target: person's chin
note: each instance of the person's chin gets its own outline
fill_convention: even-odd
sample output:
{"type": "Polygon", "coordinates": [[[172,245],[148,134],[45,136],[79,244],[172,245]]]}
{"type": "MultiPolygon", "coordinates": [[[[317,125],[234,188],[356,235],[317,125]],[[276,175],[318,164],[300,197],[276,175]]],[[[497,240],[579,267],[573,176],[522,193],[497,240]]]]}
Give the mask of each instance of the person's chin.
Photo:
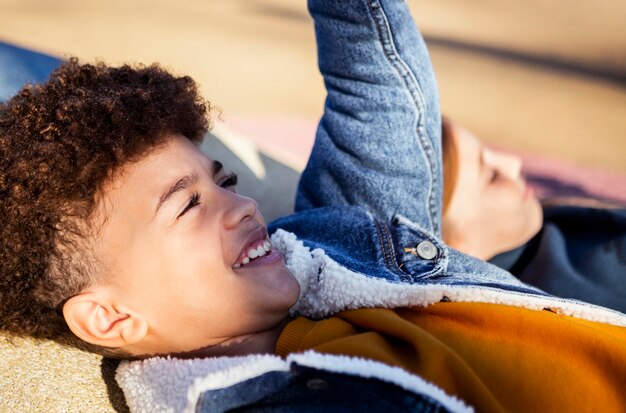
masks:
{"type": "Polygon", "coordinates": [[[539,201],[537,198],[533,197],[533,199],[529,201],[528,216],[528,240],[535,236],[541,229],[543,225],[543,210],[539,201]]]}
{"type": "Polygon", "coordinates": [[[279,305],[286,308],[287,310],[297,303],[300,293],[300,285],[293,273],[284,265],[276,267],[270,276],[272,280],[268,285],[271,289],[271,294],[279,305]]]}
{"type": "Polygon", "coordinates": [[[509,229],[508,234],[499,246],[499,248],[490,255],[489,259],[501,253],[513,250],[524,245],[534,237],[540,230],[543,224],[543,212],[540,204],[538,200],[534,199],[527,202],[521,210],[516,215],[520,219],[511,221],[512,225],[509,229]]]}
{"type": "Polygon", "coordinates": [[[299,298],[300,294],[300,284],[297,279],[285,265],[284,270],[285,282],[284,289],[287,300],[290,303],[289,308],[293,307],[297,302],[299,298]]]}

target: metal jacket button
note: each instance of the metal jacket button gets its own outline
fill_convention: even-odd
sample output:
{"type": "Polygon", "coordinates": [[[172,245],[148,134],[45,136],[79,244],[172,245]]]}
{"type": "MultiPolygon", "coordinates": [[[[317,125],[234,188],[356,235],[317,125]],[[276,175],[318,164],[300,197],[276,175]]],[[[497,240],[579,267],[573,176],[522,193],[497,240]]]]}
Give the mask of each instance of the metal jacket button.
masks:
{"type": "Polygon", "coordinates": [[[417,245],[416,250],[418,255],[422,258],[427,260],[431,260],[438,256],[438,252],[437,248],[433,243],[429,241],[422,241],[417,245]]]}

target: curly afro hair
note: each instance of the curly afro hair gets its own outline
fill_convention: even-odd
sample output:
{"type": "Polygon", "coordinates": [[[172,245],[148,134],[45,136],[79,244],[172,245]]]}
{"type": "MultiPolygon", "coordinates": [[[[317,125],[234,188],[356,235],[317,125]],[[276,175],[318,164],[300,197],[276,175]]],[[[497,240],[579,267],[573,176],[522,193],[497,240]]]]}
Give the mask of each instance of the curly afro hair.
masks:
{"type": "Polygon", "coordinates": [[[0,293],[0,329],[17,335],[44,338],[106,354],[106,349],[84,343],[72,334],[63,318],[62,307],[67,299],[79,293],[97,279],[97,271],[85,242],[89,235],[90,225],[99,194],[104,185],[121,166],[140,159],[167,142],[170,134],[180,134],[198,144],[209,127],[210,105],[199,97],[196,85],[190,77],[176,77],[157,65],[133,67],[127,65],[117,68],[109,67],[102,63],[82,65],[74,57],[56,69],[45,84],[26,86],[8,102],[0,105],[0,293]]]}

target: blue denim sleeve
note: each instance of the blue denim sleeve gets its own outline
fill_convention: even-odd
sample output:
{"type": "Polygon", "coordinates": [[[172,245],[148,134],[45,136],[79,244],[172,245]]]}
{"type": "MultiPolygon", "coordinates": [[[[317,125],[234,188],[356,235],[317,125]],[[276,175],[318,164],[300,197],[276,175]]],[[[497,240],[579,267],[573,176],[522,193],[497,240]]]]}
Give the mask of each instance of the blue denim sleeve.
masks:
{"type": "Polygon", "coordinates": [[[47,55],[10,45],[6,43],[0,42],[0,102],[8,100],[22,88],[27,83],[38,83],[47,80],[49,73],[60,64],[61,60],[55,58],[47,55]]]}
{"type": "Polygon", "coordinates": [[[296,211],[325,206],[356,205],[364,207],[380,219],[389,220],[400,214],[434,235],[440,236],[441,194],[441,120],[436,82],[425,44],[403,0],[310,0],[308,5],[315,24],[319,66],[327,91],[324,113],[318,128],[313,151],[299,183],[296,205],[296,211]]]}

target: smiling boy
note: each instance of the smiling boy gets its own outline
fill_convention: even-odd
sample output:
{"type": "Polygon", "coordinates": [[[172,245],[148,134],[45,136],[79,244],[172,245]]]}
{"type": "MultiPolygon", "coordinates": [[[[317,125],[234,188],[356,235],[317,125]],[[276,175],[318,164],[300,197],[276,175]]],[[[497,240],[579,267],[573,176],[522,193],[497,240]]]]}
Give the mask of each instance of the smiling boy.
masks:
{"type": "Polygon", "coordinates": [[[0,108],[1,218],[1,328],[17,333],[56,340],[109,355],[122,356],[189,352],[211,346],[214,353],[245,339],[247,345],[255,345],[279,325],[298,296],[298,284],[286,268],[281,255],[270,249],[265,223],[253,200],[235,193],[236,176],[227,173],[220,162],[207,158],[196,146],[208,128],[208,104],[201,99],[191,78],[174,76],[156,66],[111,68],[104,65],[80,65],[74,58],[57,69],[45,85],[28,86],[0,108]],[[246,263],[245,255],[264,255],[246,263]]]}
{"type": "Polygon", "coordinates": [[[271,249],[265,223],[254,200],[236,193],[236,176],[225,173],[222,163],[207,158],[197,146],[181,135],[172,135],[163,146],[139,161],[126,166],[107,184],[94,220],[103,223],[94,243],[94,254],[102,264],[103,280],[67,300],[64,306],[64,315],[72,331],[85,341],[102,346],[122,348],[134,355],[177,354],[200,356],[227,353],[233,355],[245,351],[271,352],[281,324],[298,297],[299,287],[294,277],[286,268],[281,254],[271,249]]]}
{"type": "Polygon", "coordinates": [[[311,0],[308,5],[315,21],[320,67],[329,93],[313,151],[299,185],[295,214],[272,222],[267,229],[254,201],[236,193],[235,180],[217,161],[203,155],[196,146],[207,127],[207,103],[200,99],[190,78],[172,76],[156,66],[140,68],[81,65],[72,60],[56,71],[45,85],[28,87],[0,109],[1,275],[1,327],[17,333],[50,338],[120,357],[139,358],[160,354],[201,357],[191,360],[157,358],[123,363],[117,376],[132,407],[139,411],[225,411],[234,409],[262,411],[468,411],[466,403],[481,411],[563,411],[589,408],[618,411],[626,402],[619,379],[626,376],[626,315],[573,300],[556,298],[523,283],[505,271],[449,248],[441,240],[441,122],[437,89],[426,48],[403,0],[311,0]]]}

